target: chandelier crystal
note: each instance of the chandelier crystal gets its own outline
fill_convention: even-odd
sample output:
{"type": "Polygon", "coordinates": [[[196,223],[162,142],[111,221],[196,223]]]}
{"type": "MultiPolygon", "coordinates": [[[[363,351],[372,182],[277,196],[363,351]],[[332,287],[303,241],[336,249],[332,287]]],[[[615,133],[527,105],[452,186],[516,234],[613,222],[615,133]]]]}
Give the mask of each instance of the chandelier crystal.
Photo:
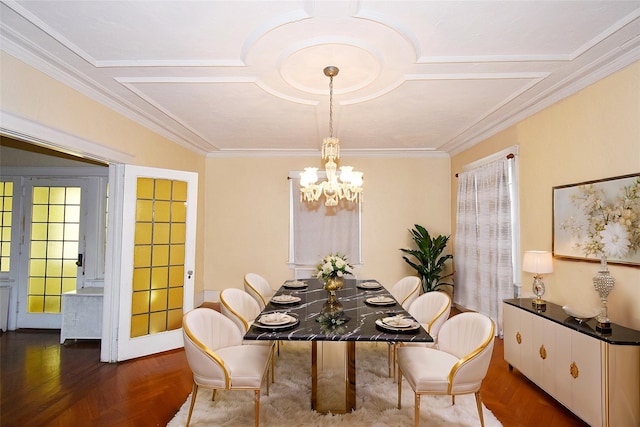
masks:
{"type": "Polygon", "coordinates": [[[306,167],[304,171],[300,173],[301,200],[308,202],[314,202],[324,195],[325,199],[325,206],[337,206],[340,199],[358,203],[362,192],[363,172],[354,171],[352,166],[341,166],[338,174],[336,161],[340,156],[340,142],[338,138],[333,136],[333,77],[338,74],[339,70],[336,66],[328,66],[323,69],[325,75],[330,78],[330,85],[329,131],[330,136],[323,139],[321,157],[325,162],[326,181],[318,182],[318,168],[312,167],[306,167]]]}

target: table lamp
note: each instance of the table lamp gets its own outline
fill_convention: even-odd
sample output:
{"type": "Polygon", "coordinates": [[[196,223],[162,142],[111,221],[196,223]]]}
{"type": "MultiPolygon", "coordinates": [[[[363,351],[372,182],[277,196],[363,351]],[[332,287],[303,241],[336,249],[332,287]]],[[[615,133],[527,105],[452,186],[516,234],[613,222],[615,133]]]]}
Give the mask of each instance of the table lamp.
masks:
{"type": "Polygon", "coordinates": [[[542,274],[553,273],[552,254],[547,251],[525,251],[523,259],[523,271],[535,274],[532,288],[533,292],[536,296],[536,299],[531,303],[536,310],[542,311],[546,310],[546,302],[541,298],[545,291],[545,286],[542,280],[542,274]]]}

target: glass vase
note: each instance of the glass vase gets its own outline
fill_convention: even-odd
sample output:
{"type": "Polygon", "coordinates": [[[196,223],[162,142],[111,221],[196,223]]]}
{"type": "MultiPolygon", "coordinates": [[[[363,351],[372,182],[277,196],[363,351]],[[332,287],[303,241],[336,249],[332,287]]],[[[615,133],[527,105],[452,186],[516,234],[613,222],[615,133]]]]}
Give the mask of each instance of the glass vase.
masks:
{"type": "Polygon", "coordinates": [[[610,321],[608,317],[607,299],[609,294],[614,287],[615,283],[615,279],[611,276],[607,266],[607,257],[602,255],[600,268],[597,274],[593,278],[594,289],[598,292],[602,305],[601,313],[597,317],[597,321],[602,328],[610,328],[610,321]]]}

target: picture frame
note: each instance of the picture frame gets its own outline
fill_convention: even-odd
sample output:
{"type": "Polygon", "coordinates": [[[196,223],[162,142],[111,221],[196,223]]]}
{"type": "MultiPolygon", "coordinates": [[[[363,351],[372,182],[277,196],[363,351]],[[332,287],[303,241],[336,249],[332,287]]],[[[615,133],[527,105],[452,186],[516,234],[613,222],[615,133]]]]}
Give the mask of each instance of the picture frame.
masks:
{"type": "Polygon", "coordinates": [[[553,211],[552,249],[554,257],[596,262],[600,261],[602,250],[606,250],[607,263],[640,266],[640,172],[621,176],[552,187],[553,197],[552,201],[553,211]]]}

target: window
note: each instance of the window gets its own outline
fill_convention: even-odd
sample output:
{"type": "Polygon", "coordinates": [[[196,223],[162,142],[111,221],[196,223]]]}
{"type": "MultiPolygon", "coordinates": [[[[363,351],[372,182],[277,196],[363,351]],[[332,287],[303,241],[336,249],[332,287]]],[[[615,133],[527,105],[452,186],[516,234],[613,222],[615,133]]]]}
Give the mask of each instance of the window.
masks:
{"type": "Polygon", "coordinates": [[[299,172],[290,172],[290,246],[289,263],[294,268],[315,266],[322,256],[336,252],[346,255],[351,263],[355,266],[362,264],[361,253],[361,216],[362,202],[356,203],[341,200],[337,207],[325,207],[323,198],[313,204],[300,201],[299,172]]]}

